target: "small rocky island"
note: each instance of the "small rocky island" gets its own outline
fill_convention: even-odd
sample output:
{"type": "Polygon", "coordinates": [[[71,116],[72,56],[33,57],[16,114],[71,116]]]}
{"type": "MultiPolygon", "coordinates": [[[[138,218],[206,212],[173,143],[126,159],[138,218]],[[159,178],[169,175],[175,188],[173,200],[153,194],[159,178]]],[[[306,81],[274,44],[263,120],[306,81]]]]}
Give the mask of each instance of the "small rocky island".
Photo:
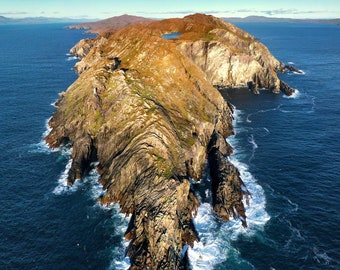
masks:
{"type": "Polygon", "coordinates": [[[181,252],[185,245],[193,246],[199,239],[192,220],[200,203],[191,184],[200,180],[208,161],[212,180],[211,186],[213,207],[217,215],[225,221],[237,217],[246,228],[246,215],[243,202],[250,195],[240,177],[238,170],[225,158],[234,151],[225,139],[233,134],[231,105],[224,100],[218,89],[226,87],[247,87],[256,94],[261,87],[276,93],[282,91],[289,96],[295,91],[277,77],[277,72],[286,72],[285,65],[273,57],[266,47],[249,34],[222,20],[211,16],[196,14],[182,18],[132,24],[111,32],[102,33],[95,38],[80,41],[70,52],[82,59],[74,66],[80,77],[59,97],[57,108],[49,122],[51,130],[45,140],[52,149],[68,143],[72,146],[72,165],[68,175],[68,185],[72,184],[86,175],[92,162],[98,162],[99,181],[103,186],[103,194],[99,199],[102,204],[120,203],[121,212],[132,216],[125,237],[131,241],[126,254],[130,257],[131,269],[186,269],[187,255],[181,252]],[[178,33],[175,38],[169,39],[162,35],[178,33]]]}

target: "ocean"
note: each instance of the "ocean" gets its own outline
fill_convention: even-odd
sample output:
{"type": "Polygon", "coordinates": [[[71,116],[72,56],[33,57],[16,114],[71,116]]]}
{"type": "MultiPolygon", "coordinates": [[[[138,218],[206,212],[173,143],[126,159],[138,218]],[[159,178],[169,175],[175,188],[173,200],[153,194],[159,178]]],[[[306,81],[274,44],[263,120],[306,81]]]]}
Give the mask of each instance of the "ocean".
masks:
{"type": "MultiPolygon", "coordinates": [[[[237,219],[224,224],[214,214],[209,203],[211,199],[209,191],[201,188],[201,205],[194,221],[201,239],[193,249],[189,248],[189,256],[193,269],[271,269],[340,269],[339,207],[340,203],[340,25],[261,23],[237,23],[239,27],[252,34],[267,46],[274,56],[284,63],[295,65],[303,74],[280,74],[282,79],[299,91],[289,98],[262,90],[260,95],[254,95],[243,89],[221,90],[222,95],[234,105],[234,116],[235,136],[229,137],[228,141],[235,149],[234,155],[229,158],[239,169],[242,177],[252,195],[247,211],[249,227],[245,230],[237,219]]],[[[63,24],[47,24],[43,25],[1,25],[0,48],[0,136],[1,140],[0,151],[0,269],[127,269],[129,260],[123,256],[127,243],[122,237],[129,221],[119,213],[119,206],[102,207],[96,200],[101,191],[96,171],[92,170],[86,178],[71,188],[66,188],[65,179],[69,165],[70,151],[66,147],[53,151],[47,148],[42,138],[48,133],[47,121],[55,109],[53,105],[58,98],[58,93],[64,91],[78,77],[72,68],[77,59],[67,53],[78,40],[91,36],[78,30],[66,30],[63,24]]],[[[205,175],[205,183],[210,181],[209,175],[205,175]]]]}

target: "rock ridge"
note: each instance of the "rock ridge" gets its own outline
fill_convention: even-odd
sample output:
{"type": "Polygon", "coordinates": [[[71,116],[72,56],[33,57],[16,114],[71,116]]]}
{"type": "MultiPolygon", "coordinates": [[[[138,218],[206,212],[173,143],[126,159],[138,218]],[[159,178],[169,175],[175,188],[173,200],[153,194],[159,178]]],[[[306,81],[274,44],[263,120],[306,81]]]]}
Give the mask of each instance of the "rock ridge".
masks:
{"type": "Polygon", "coordinates": [[[232,119],[232,109],[215,87],[229,87],[253,85],[270,89],[276,94],[285,87],[287,94],[291,88],[277,78],[277,72],[284,71],[285,66],[270,54],[267,48],[248,34],[232,25],[214,17],[201,14],[196,14],[179,19],[172,19],[128,26],[113,32],[79,42],[70,52],[82,59],[74,66],[80,76],[60,97],[56,104],[57,108],[49,122],[51,130],[45,140],[52,149],[68,143],[72,146],[72,164],[68,176],[68,186],[84,176],[92,162],[98,162],[99,181],[103,186],[103,194],[99,199],[102,204],[120,203],[121,212],[132,216],[125,236],[130,242],[127,252],[131,265],[130,269],[178,269],[186,267],[187,256],[181,252],[186,245],[192,246],[199,238],[194,226],[193,219],[200,202],[191,182],[201,180],[208,159],[212,181],[213,208],[220,218],[227,221],[231,217],[238,217],[246,228],[246,216],[243,200],[248,201],[250,195],[241,179],[238,170],[226,159],[233,151],[224,138],[233,134],[232,119]],[[181,36],[172,40],[163,39],[163,33],[181,32],[181,36]]]}

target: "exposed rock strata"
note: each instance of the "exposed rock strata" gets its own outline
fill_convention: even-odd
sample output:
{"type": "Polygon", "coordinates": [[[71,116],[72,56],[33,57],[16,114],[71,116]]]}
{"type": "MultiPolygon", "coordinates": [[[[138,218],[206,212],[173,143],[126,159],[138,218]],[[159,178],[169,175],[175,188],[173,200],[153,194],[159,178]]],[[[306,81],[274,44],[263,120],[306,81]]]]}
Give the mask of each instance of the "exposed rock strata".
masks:
{"type": "Polygon", "coordinates": [[[224,220],[228,221],[230,217],[239,217],[244,227],[247,227],[245,209],[242,200],[244,195],[248,204],[250,195],[245,186],[236,167],[225,158],[230,152],[231,147],[227,143],[220,133],[214,132],[211,137],[211,141],[208,147],[208,158],[212,183],[212,201],[215,212],[224,220]]]}
{"type": "Polygon", "coordinates": [[[228,220],[230,216],[239,216],[246,227],[246,217],[242,200],[244,195],[249,196],[236,168],[224,158],[233,151],[224,139],[233,133],[231,109],[213,85],[222,86],[246,85],[250,81],[278,92],[281,86],[276,74],[282,67],[281,63],[271,56],[267,49],[248,34],[216,18],[199,14],[183,18],[126,27],[109,35],[99,36],[95,39],[82,41],[71,52],[83,58],[75,67],[80,77],[61,95],[57,104],[58,108],[49,123],[52,129],[46,140],[53,149],[67,142],[72,143],[72,162],[67,184],[72,185],[76,179],[81,179],[93,161],[99,161],[98,170],[105,194],[99,198],[102,204],[120,203],[122,213],[133,215],[125,237],[131,241],[127,252],[131,262],[131,269],[179,269],[186,259],[181,257],[181,251],[184,245],[193,245],[198,238],[192,219],[200,202],[191,188],[189,179],[200,180],[208,156],[213,180],[212,189],[214,209],[222,219],[228,220]],[[175,40],[164,40],[161,34],[181,31],[181,37],[175,40]]]}

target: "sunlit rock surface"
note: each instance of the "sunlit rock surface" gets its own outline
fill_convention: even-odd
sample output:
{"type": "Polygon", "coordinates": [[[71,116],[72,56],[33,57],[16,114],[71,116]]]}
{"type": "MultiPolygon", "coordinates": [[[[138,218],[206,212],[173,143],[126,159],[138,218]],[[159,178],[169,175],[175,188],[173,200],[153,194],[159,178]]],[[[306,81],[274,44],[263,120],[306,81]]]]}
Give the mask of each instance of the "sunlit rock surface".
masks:
{"type": "Polygon", "coordinates": [[[254,92],[263,87],[278,93],[280,88],[291,89],[288,85],[279,80],[276,73],[284,70],[284,65],[274,58],[265,47],[250,35],[230,24],[211,16],[197,14],[180,19],[172,19],[132,25],[79,42],[70,52],[83,59],[74,66],[80,76],[65,92],[61,93],[56,110],[49,123],[52,129],[46,140],[52,149],[68,142],[72,145],[72,164],[68,178],[69,186],[85,175],[92,161],[99,161],[98,170],[104,193],[99,199],[102,204],[120,203],[122,212],[132,216],[125,238],[131,240],[127,253],[131,262],[131,269],[178,269],[183,266],[187,256],[180,253],[184,245],[192,245],[199,240],[192,221],[200,202],[191,187],[191,181],[200,180],[208,159],[210,164],[214,210],[226,222],[230,217],[240,217],[242,224],[246,227],[246,215],[242,199],[249,196],[236,168],[224,158],[233,151],[224,139],[233,133],[231,109],[215,87],[248,87],[254,92]],[[182,33],[171,40],[162,36],[171,33],[182,33]]]}

